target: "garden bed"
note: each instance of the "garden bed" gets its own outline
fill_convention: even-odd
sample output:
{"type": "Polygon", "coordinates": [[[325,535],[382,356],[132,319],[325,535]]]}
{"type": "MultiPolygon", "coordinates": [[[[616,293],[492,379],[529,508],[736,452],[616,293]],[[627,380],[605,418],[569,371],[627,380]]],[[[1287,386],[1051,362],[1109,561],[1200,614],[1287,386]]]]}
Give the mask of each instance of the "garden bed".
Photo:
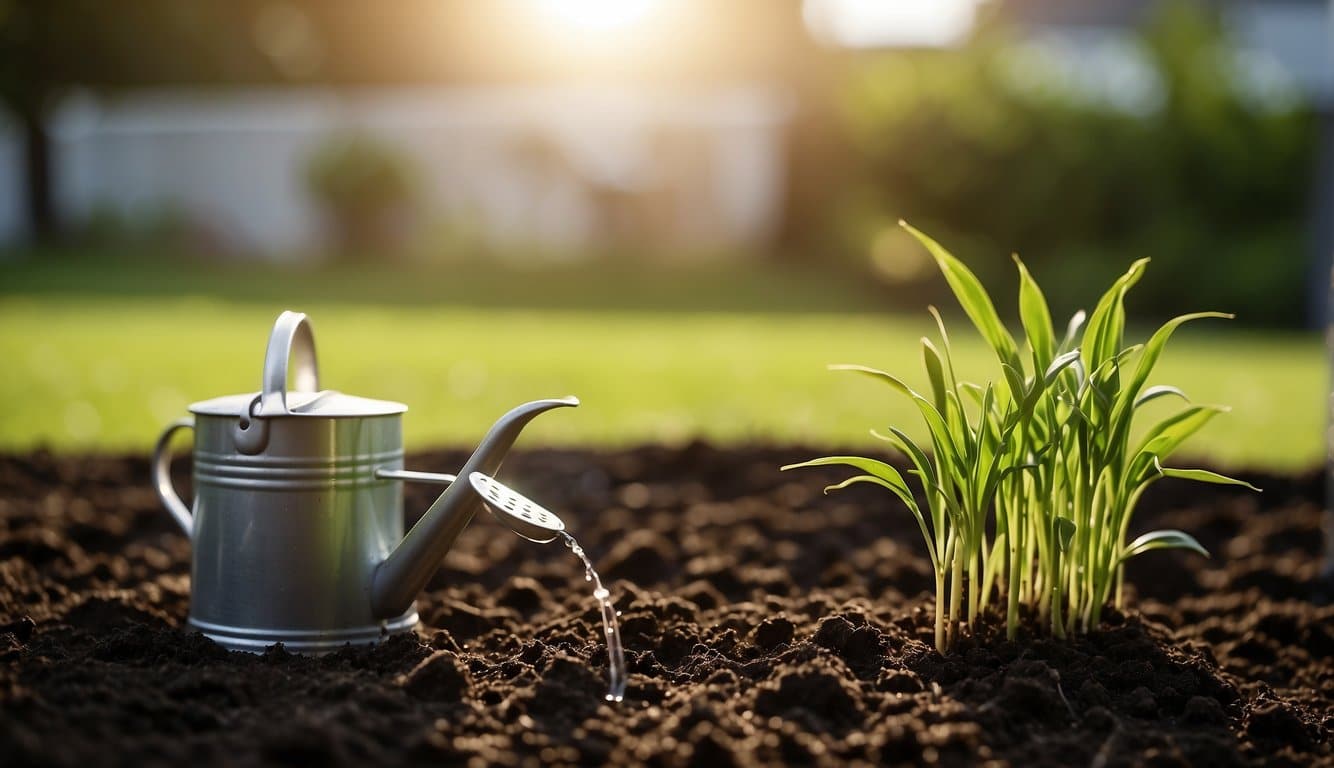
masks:
{"type": "MultiPolygon", "coordinates": [[[[319,658],[229,653],[183,628],[189,600],[189,547],[150,490],[145,457],[0,457],[0,752],[7,764],[421,763],[688,764],[1007,763],[1028,766],[1159,764],[1334,764],[1334,609],[1311,602],[1320,549],[1321,477],[1244,475],[1265,493],[1166,480],[1149,491],[1136,515],[1135,530],[1168,527],[1191,531],[1214,557],[1157,551],[1130,562],[1131,612],[1110,611],[1100,632],[1064,643],[1029,634],[1005,642],[1003,616],[990,615],[979,632],[944,659],[933,650],[932,573],[914,521],[888,493],[857,489],[823,498],[820,479],[843,479],[837,468],[822,476],[779,474],[778,466],[828,452],[807,447],[727,449],[695,444],[679,449],[519,452],[501,476],[562,516],[597,564],[618,605],[631,675],[625,703],[604,703],[606,659],[596,604],[569,550],[521,541],[482,516],[465,532],[418,603],[423,622],[417,634],[319,658]]],[[[447,471],[464,463],[462,451],[416,456],[413,468],[447,471]]],[[[424,510],[430,489],[409,488],[408,510],[424,510]]]]}

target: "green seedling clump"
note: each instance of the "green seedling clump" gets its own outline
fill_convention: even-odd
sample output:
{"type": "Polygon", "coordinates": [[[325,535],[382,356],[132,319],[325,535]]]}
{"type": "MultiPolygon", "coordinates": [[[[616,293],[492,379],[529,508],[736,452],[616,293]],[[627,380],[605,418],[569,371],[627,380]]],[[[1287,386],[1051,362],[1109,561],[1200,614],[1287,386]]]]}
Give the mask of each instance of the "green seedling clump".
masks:
{"type": "Polygon", "coordinates": [[[1146,384],[1172,333],[1186,321],[1232,316],[1214,312],[1183,315],[1164,324],[1145,343],[1125,346],[1125,294],[1141,277],[1149,260],[1138,260],[1106,291],[1090,316],[1078,311],[1058,338],[1043,292],[1017,256],[1022,347],[1000,319],[988,292],[964,264],[929,237],[904,223],[903,227],[927,248],[972,324],[995,354],[999,376],[981,385],[957,378],[944,322],[932,307],[940,339],[922,338],[922,358],[930,389],[920,394],[891,373],[852,364],[830,367],[871,376],[912,401],[924,420],[929,444],[921,445],[896,426],[872,434],[890,443],[907,458],[916,489],[891,464],[871,458],[833,455],[782,468],[846,465],[860,472],[825,492],[864,482],[884,487],[903,503],[919,525],[935,575],[935,644],[942,654],[954,644],[963,623],[972,628],[988,600],[1005,603],[1008,637],[1015,638],[1024,606],[1058,637],[1098,626],[1104,605],[1121,606],[1124,562],[1155,549],[1179,548],[1209,554],[1190,534],[1176,530],[1155,530],[1126,543],[1136,504],[1147,487],[1163,476],[1253,488],[1248,483],[1200,469],[1172,469],[1161,464],[1180,445],[1226,407],[1192,404],[1177,387],[1146,384]],[[1175,397],[1186,403],[1179,411],[1142,429],[1134,422],[1146,402],[1175,397]]]}

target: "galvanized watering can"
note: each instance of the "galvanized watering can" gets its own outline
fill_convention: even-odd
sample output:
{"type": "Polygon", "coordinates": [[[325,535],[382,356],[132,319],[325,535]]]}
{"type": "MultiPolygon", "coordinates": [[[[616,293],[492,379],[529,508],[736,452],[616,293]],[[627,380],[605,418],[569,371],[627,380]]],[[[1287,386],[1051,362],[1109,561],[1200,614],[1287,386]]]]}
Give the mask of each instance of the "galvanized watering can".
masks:
{"type": "MultiPolygon", "coordinates": [[[[288,311],[278,317],[267,345],[262,392],[222,397],[192,404],[191,416],[169,424],[156,445],[153,460],[154,484],[161,501],[192,541],[190,625],[231,650],[258,651],[279,642],[293,652],[322,652],[348,644],[375,643],[387,634],[412,629],[418,620],[414,599],[484,500],[469,482],[454,482],[454,475],[404,471],[401,417],[407,408],[402,404],[320,390],[313,334],[306,315],[288,311]],[[194,505],[186,505],[171,486],[169,440],[178,429],[194,429],[194,505]],[[403,481],[448,485],[411,531],[403,535],[403,481]]],[[[533,401],[510,410],[494,425],[458,476],[493,475],[524,426],[535,416],[553,408],[578,405],[577,398],[533,401]]]]}

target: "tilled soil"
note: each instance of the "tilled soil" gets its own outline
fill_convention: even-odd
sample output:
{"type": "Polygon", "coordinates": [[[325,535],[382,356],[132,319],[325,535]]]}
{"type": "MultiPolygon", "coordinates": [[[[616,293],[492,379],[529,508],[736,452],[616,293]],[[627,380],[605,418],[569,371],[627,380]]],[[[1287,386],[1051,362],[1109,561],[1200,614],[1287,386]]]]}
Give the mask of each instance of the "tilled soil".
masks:
{"type": "MultiPolygon", "coordinates": [[[[914,524],[901,506],[871,489],[821,497],[820,488],[838,473],[779,474],[778,465],[824,453],[802,447],[723,450],[696,445],[611,452],[547,451],[519,453],[508,461],[503,477],[561,515],[594,559],[620,609],[631,679],[624,703],[605,703],[606,659],[596,604],[570,551],[523,541],[480,515],[447,557],[418,604],[423,624],[372,649],[351,648],[319,658],[231,653],[187,630],[189,544],[157,504],[141,457],[57,458],[43,453],[0,458],[0,763],[11,765],[397,764],[621,764],[702,765],[901,763],[1067,765],[1334,765],[1334,610],[1311,598],[1319,563],[1320,477],[1248,476],[1265,494],[1164,481],[1146,498],[1132,533],[1164,526],[1193,531],[1214,557],[1160,551],[1138,559],[1130,570],[1133,611],[1110,614],[1099,632],[1064,643],[1033,633],[1007,643],[997,615],[943,659],[932,649],[931,574],[914,524]]],[[[463,452],[418,455],[409,466],[446,472],[462,464],[463,452]]],[[[424,510],[430,489],[411,487],[407,508],[424,510]]]]}

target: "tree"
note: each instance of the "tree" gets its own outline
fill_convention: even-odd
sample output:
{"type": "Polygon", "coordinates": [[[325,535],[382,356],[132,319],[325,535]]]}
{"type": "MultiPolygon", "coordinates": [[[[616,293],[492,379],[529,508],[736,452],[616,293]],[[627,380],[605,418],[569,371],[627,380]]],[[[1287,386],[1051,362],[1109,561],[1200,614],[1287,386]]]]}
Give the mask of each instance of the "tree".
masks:
{"type": "Polygon", "coordinates": [[[43,241],[60,233],[52,186],[52,145],[47,127],[51,111],[62,94],[77,87],[112,90],[141,85],[226,81],[266,75],[268,66],[249,44],[240,4],[186,3],[163,0],[137,0],[133,3],[114,3],[97,0],[0,0],[0,103],[14,116],[24,143],[27,208],[30,236],[43,241]]]}

